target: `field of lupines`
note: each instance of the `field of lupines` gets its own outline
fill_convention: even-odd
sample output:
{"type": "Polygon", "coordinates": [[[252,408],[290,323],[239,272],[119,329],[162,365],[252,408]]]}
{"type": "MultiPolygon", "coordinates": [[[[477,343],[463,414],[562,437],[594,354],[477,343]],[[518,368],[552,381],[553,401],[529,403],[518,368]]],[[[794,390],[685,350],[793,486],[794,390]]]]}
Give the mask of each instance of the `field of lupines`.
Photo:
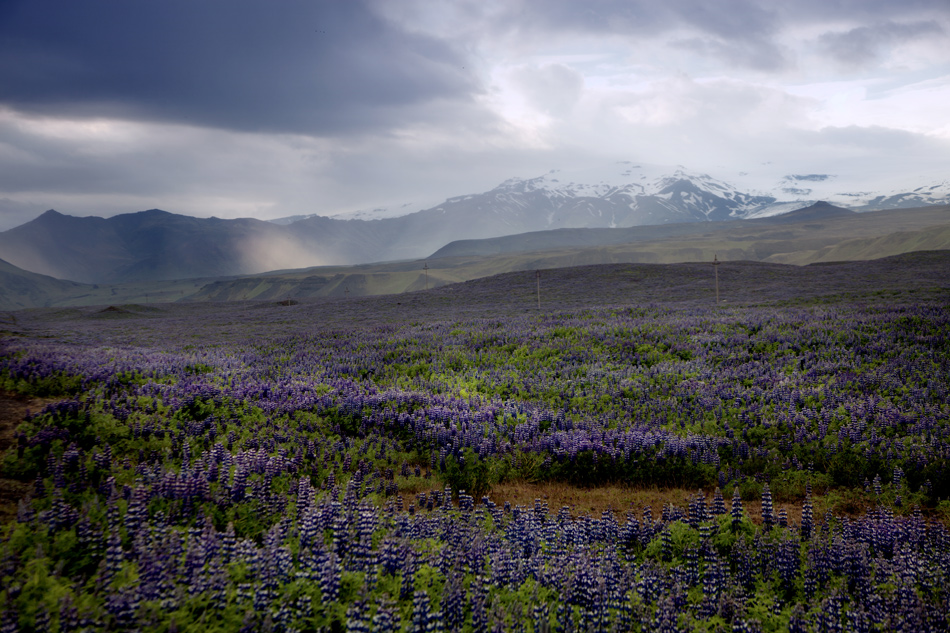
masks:
{"type": "Polygon", "coordinates": [[[608,305],[453,316],[451,309],[425,313],[453,291],[444,288],[429,301],[387,319],[385,299],[291,305],[167,306],[9,314],[0,348],[0,383],[6,391],[50,398],[19,427],[3,461],[3,477],[31,483],[0,535],[0,631],[344,631],[947,631],[950,627],[950,313],[945,291],[925,298],[823,300],[819,305],[608,305]],[[697,491],[685,507],[617,507],[591,517],[539,501],[524,508],[492,500],[491,488],[511,481],[686,488],[697,491]],[[816,512],[818,499],[837,495],[856,506],[851,515],[816,512]],[[800,521],[773,509],[778,500],[801,504],[800,521]],[[762,502],[754,523],[742,506],[762,502]],[[347,305],[376,313],[360,321],[347,305]]]}

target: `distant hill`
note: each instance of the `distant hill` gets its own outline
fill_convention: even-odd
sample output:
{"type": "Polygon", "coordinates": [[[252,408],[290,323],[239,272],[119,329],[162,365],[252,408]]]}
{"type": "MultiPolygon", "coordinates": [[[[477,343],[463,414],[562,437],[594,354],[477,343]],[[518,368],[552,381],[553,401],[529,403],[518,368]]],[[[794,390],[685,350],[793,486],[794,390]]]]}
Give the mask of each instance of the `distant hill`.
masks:
{"type": "Polygon", "coordinates": [[[59,278],[90,283],[113,283],[131,280],[154,280],[255,273],[285,263],[279,258],[282,229],[269,223],[253,219],[229,220],[194,218],[154,209],[138,213],[120,215],[106,219],[94,217],[77,218],[50,210],[33,221],[0,234],[0,255],[20,267],[59,278]]]}
{"type": "Polygon", "coordinates": [[[75,282],[65,281],[23,270],[3,260],[0,260],[0,310],[14,310],[52,305],[66,295],[83,290],[84,285],[75,282]]]}
{"type": "MultiPolygon", "coordinates": [[[[693,249],[696,259],[703,259],[710,249],[732,259],[765,260],[798,251],[812,252],[851,239],[877,238],[901,231],[927,230],[950,225],[950,206],[857,213],[826,203],[819,203],[781,215],[722,223],[695,223],[611,229],[542,231],[480,240],[460,240],[446,245],[429,256],[430,261],[448,257],[485,257],[495,255],[600,248],[626,253],[639,252],[642,260],[669,263],[689,260],[688,254],[682,249],[693,249]]],[[[909,243],[904,247],[893,244],[884,251],[872,254],[872,258],[920,249],[909,243]]],[[[950,244],[931,239],[928,249],[950,248],[950,244]]],[[[870,257],[844,256],[840,259],[866,259],[870,257]]]]}
{"type": "Polygon", "coordinates": [[[855,212],[849,209],[836,206],[824,201],[818,201],[812,205],[802,208],[794,210],[784,214],[759,219],[758,222],[777,224],[787,224],[808,221],[823,221],[838,218],[849,218],[854,216],[855,212]]]}
{"type": "Polygon", "coordinates": [[[803,265],[830,261],[869,260],[916,251],[950,249],[950,207],[874,212],[858,214],[828,205],[819,205],[789,214],[793,221],[771,218],[723,223],[687,224],[627,229],[565,229],[482,240],[469,240],[450,244],[424,262],[420,260],[346,267],[323,267],[273,273],[215,282],[188,296],[187,300],[229,301],[396,294],[441,286],[513,271],[558,268],[582,265],[625,263],[664,264],[711,261],[715,255],[721,261],[753,261],[803,265]]]}

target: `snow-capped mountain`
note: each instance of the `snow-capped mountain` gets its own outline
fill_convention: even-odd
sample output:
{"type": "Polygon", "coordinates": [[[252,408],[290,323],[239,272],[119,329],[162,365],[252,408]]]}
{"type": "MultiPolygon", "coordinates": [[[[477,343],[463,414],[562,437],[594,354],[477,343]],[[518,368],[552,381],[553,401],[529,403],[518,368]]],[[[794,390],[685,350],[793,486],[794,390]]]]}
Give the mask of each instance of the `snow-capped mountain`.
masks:
{"type": "Polygon", "coordinates": [[[950,203],[950,180],[941,174],[921,175],[915,182],[907,183],[901,178],[881,176],[871,185],[852,176],[831,174],[799,174],[785,176],[773,189],[777,198],[796,203],[821,200],[860,211],[918,207],[950,203]]]}
{"type": "MultiPolygon", "coordinates": [[[[453,197],[427,209],[417,204],[402,204],[367,210],[360,210],[331,216],[339,220],[372,220],[391,219],[431,210],[450,214],[463,208],[483,220],[518,230],[624,227],[651,224],[757,218],[778,215],[822,201],[859,211],[946,204],[950,204],[950,180],[938,173],[907,177],[884,175],[809,173],[776,175],[768,172],[702,173],[679,166],[661,166],[623,161],[607,165],[571,170],[553,169],[542,175],[529,178],[510,178],[490,191],[453,197]]],[[[317,216],[313,214],[272,221],[283,225],[317,216]]]]}
{"type": "Polygon", "coordinates": [[[743,191],[735,186],[706,174],[689,171],[682,167],[668,168],[623,162],[614,164],[612,169],[595,172],[591,170],[567,171],[553,170],[542,176],[529,179],[510,179],[491,192],[496,200],[537,193],[550,200],[553,212],[547,214],[545,228],[620,227],[674,222],[711,221],[741,218],[759,212],[775,202],[775,197],[743,191]]]}
{"type": "Polygon", "coordinates": [[[819,200],[857,211],[936,204],[950,204],[950,181],[924,176],[912,188],[896,179],[875,178],[879,187],[871,190],[861,176],[812,173],[774,175],[767,172],[710,174],[692,171],[682,166],[669,167],[618,161],[611,164],[571,170],[552,170],[532,178],[510,178],[487,192],[451,197],[437,206],[393,218],[390,205],[384,217],[363,214],[364,221],[311,217],[292,224],[302,234],[332,230],[342,238],[351,234],[361,236],[350,240],[347,263],[402,259],[420,258],[455,240],[491,238],[543,230],[586,228],[617,228],[697,222],[713,222],[771,217],[812,205],[819,200]],[[380,241],[366,242],[366,234],[380,241]]]}

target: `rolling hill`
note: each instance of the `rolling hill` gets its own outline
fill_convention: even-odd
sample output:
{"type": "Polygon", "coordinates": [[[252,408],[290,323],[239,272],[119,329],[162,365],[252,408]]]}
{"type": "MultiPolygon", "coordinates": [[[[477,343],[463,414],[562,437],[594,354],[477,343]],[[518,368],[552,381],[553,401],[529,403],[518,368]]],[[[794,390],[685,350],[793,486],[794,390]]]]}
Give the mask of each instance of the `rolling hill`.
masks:
{"type": "Polygon", "coordinates": [[[858,214],[829,205],[814,205],[785,216],[723,223],[687,224],[631,229],[583,229],[548,231],[449,245],[425,260],[346,267],[323,267],[280,272],[210,283],[187,299],[222,301],[392,294],[422,290],[427,282],[430,288],[513,271],[558,268],[583,265],[627,263],[664,264],[711,261],[715,255],[721,261],[754,261],[803,265],[822,262],[876,259],[915,251],[950,249],[950,207],[883,211],[858,214]]]}
{"type": "Polygon", "coordinates": [[[0,310],[17,310],[25,308],[48,306],[63,298],[81,292],[85,284],[56,279],[52,277],[38,274],[23,270],[3,260],[0,260],[0,310]]]}
{"type": "MultiPolygon", "coordinates": [[[[737,259],[765,260],[773,256],[780,259],[788,253],[803,251],[812,252],[847,240],[877,238],[900,232],[933,231],[950,225],[950,206],[857,213],[822,202],[778,216],[721,223],[695,223],[616,229],[542,231],[482,240],[462,240],[450,243],[429,256],[433,260],[448,257],[473,257],[534,252],[605,248],[628,252],[635,244],[645,257],[659,257],[663,262],[683,261],[684,249],[694,249],[697,255],[717,246],[734,254],[726,257],[737,259]]],[[[919,249],[893,244],[888,251],[873,255],[877,257],[919,249]]],[[[928,243],[930,249],[950,248],[937,238],[928,243]]],[[[840,259],[858,259],[863,257],[844,256],[840,259]]]]}

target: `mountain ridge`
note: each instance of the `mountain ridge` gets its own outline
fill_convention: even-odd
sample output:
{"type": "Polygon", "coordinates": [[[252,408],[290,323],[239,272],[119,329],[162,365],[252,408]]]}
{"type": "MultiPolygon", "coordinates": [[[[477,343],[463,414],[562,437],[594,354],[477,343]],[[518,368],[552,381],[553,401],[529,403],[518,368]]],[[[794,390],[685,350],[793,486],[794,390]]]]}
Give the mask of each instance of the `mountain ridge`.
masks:
{"type": "MultiPolygon", "coordinates": [[[[737,218],[761,217],[779,214],[824,200],[859,211],[881,210],[887,208],[909,208],[950,203],[950,182],[944,174],[935,172],[928,175],[914,175],[914,183],[898,175],[875,175],[870,185],[867,177],[862,174],[793,173],[780,176],[765,173],[753,174],[746,172],[709,174],[690,170],[682,166],[664,166],[618,161],[611,164],[571,170],[553,169],[539,176],[509,178],[486,192],[452,197],[430,209],[484,195],[537,192],[545,192],[550,198],[608,198],[616,196],[669,198],[660,191],[679,180],[690,181],[702,189],[741,207],[731,216],[737,218]]],[[[382,208],[352,212],[331,216],[341,218],[377,219],[401,217],[413,210],[423,210],[418,205],[404,204],[382,208]]],[[[281,223],[317,214],[271,220],[281,223]]]]}
{"type": "MultiPolygon", "coordinates": [[[[629,229],[629,239],[656,234],[656,226],[708,225],[776,216],[801,207],[766,192],[742,191],[725,181],[703,173],[622,162],[612,166],[610,173],[595,170],[576,172],[554,170],[532,179],[513,178],[484,193],[450,197],[438,206],[397,217],[343,220],[322,216],[308,216],[288,224],[245,218],[234,219],[198,218],[155,209],[105,218],[78,218],[50,210],[30,222],[0,233],[0,257],[21,268],[53,277],[87,283],[118,283],[258,274],[272,270],[406,260],[425,257],[460,239],[490,239],[552,229],[629,229]]],[[[786,189],[813,191],[837,180],[828,174],[801,174],[785,177],[786,189]]],[[[934,185],[906,193],[940,200],[945,188],[950,203],[950,186],[934,185]]],[[[894,193],[890,200],[907,201],[894,193]]]]}

